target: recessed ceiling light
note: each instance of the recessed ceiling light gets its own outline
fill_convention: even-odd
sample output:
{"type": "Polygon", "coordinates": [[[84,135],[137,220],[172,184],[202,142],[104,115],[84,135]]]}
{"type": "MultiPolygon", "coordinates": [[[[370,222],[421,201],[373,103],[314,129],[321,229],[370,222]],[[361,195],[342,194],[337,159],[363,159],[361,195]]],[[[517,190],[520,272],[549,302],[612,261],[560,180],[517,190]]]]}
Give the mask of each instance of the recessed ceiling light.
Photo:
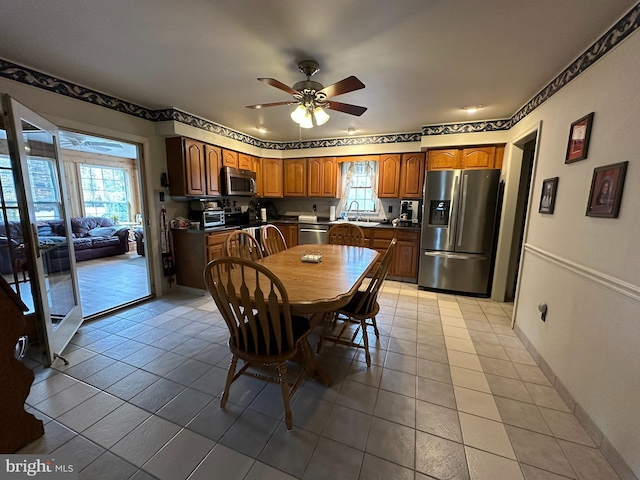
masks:
{"type": "Polygon", "coordinates": [[[469,105],[462,108],[467,111],[470,114],[477,112],[482,106],[483,105],[469,105]]]}
{"type": "Polygon", "coordinates": [[[263,134],[266,133],[267,133],[268,130],[264,127],[260,126],[257,126],[256,128],[259,132],[263,134]]]}
{"type": "Polygon", "coordinates": [[[351,127],[347,129],[347,133],[350,135],[351,135],[355,134],[356,130],[355,128],[351,127]]]}

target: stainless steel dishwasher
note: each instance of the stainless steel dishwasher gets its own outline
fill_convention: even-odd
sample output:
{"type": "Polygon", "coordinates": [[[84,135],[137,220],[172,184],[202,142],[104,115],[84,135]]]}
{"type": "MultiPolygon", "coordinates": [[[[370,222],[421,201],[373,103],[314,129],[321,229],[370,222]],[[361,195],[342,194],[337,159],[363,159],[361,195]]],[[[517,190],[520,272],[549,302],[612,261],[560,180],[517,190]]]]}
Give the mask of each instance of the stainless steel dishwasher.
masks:
{"type": "Polygon", "coordinates": [[[298,244],[327,244],[327,239],[329,227],[328,225],[314,224],[298,224],[298,244]]]}

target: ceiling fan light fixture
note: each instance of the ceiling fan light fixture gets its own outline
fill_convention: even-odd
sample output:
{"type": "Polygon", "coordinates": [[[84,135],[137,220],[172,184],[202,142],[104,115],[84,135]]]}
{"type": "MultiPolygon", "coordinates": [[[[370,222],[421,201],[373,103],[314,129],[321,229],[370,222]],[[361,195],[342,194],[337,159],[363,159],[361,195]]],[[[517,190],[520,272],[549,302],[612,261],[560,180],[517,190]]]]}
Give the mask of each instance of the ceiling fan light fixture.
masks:
{"type": "Polygon", "coordinates": [[[305,129],[313,128],[313,122],[311,113],[307,112],[300,123],[299,124],[301,128],[307,128],[305,129]]]}
{"type": "Polygon", "coordinates": [[[319,126],[324,124],[330,119],[330,115],[326,113],[326,112],[323,107],[319,106],[318,106],[314,109],[313,113],[317,124],[319,126]]]}
{"type": "Polygon", "coordinates": [[[303,121],[307,113],[307,109],[301,104],[298,104],[296,108],[294,110],[290,115],[293,121],[299,124],[303,121]]]}

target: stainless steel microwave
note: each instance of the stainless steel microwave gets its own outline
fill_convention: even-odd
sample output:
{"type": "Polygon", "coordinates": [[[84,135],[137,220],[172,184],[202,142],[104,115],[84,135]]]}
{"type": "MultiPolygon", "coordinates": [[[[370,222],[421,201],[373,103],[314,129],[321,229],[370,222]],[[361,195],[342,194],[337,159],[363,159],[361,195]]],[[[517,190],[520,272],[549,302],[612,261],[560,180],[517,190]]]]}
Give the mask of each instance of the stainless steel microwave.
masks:
{"type": "Polygon", "coordinates": [[[243,170],[230,167],[223,167],[222,172],[223,190],[225,195],[237,195],[252,196],[257,193],[256,182],[256,173],[248,170],[243,170]]]}

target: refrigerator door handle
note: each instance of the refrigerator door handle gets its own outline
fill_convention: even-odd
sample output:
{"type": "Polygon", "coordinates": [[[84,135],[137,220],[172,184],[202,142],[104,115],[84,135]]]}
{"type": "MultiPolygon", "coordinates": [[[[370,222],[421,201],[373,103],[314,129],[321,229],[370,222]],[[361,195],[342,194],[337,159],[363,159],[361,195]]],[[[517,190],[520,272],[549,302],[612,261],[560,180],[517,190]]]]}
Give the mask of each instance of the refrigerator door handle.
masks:
{"type": "Polygon", "coordinates": [[[485,256],[476,254],[464,254],[444,252],[434,251],[424,251],[424,256],[438,257],[450,259],[467,260],[481,260],[489,257],[485,256]]]}
{"type": "Polygon", "coordinates": [[[462,177],[462,186],[460,219],[457,237],[458,240],[457,245],[462,246],[464,228],[466,213],[468,186],[467,176],[463,174],[462,177]]]}
{"type": "Polygon", "coordinates": [[[449,217],[449,222],[447,226],[449,234],[449,246],[453,247],[455,243],[456,233],[457,233],[455,227],[457,223],[457,203],[459,192],[459,176],[456,174],[454,182],[454,189],[452,199],[450,206],[451,214],[449,217]]]}

